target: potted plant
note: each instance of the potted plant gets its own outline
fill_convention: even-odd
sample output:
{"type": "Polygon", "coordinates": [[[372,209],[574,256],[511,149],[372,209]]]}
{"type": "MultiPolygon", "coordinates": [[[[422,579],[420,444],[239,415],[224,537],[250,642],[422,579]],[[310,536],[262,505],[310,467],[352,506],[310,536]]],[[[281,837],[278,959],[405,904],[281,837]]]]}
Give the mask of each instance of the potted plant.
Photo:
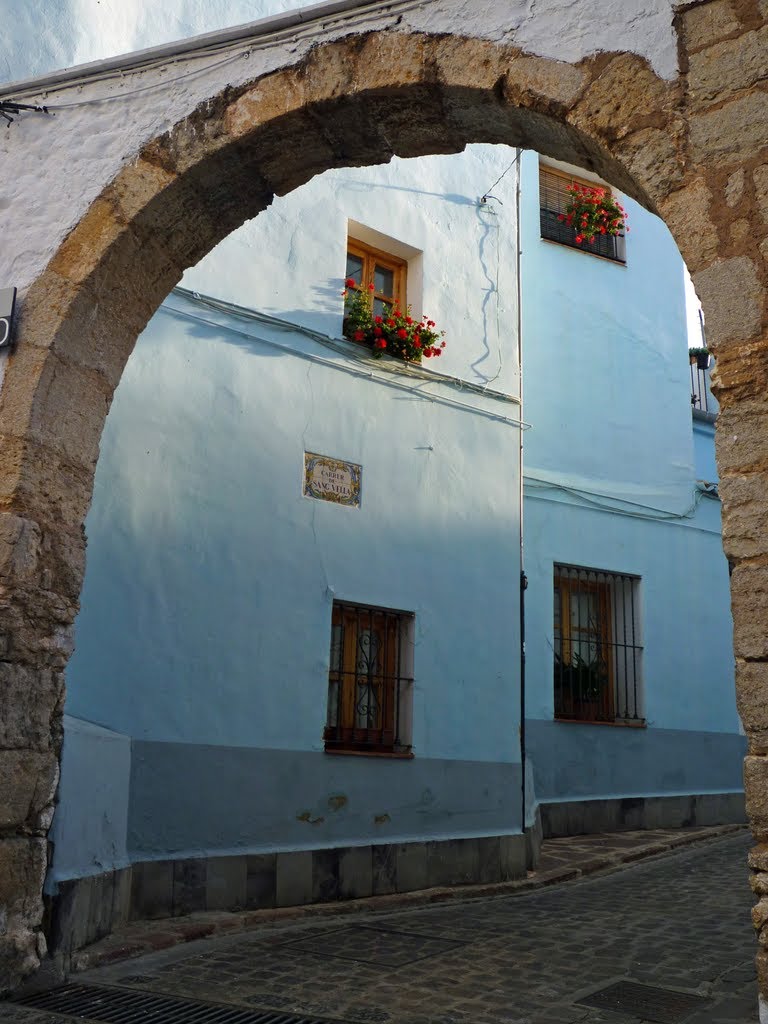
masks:
{"type": "Polygon", "coordinates": [[[566,187],[570,197],[564,213],[558,215],[558,220],[563,221],[575,230],[575,240],[578,245],[584,242],[594,244],[597,235],[606,235],[615,236],[629,231],[624,207],[614,199],[609,189],[602,186],[589,186],[572,183],[566,187]]]}
{"type": "Polygon", "coordinates": [[[709,368],[710,362],[710,353],[706,347],[693,347],[689,349],[689,358],[691,365],[696,365],[699,370],[705,370],[709,368]]]}
{"type": "Polygon", "coordinates": [[[345,337],[369,347],[375,358],[387,354],[408,362],[419,363],[424,358],[439,357],[446,346],[443,332],[437,332],[435,323],[424,315],[418,320],[412,316],[410,305],[403,311],[396,307],[385,306],[381,315],[374,315],[369,294],[375,288],[371,283],[366,290],[355,286],[355,281],[350,278],[345,281],[343,330],[345,337]]]}
{"type": "Polygon", "coordinates": [[[555,677],[554,681],[556,713],[564,717],[595,721],[610,717],[609,713],[611,705],[609,689],[610,682],[606,664],[603,660],[597,659],[587,661],[577,651],[570,662],[566,662],[559,655],[555,654],[555,677]]]}

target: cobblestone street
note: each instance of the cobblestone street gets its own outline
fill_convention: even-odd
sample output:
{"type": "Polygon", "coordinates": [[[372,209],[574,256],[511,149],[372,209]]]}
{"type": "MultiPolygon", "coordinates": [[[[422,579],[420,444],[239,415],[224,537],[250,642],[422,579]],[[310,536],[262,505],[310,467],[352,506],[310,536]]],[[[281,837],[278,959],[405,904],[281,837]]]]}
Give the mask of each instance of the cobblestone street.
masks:
{"type": "MultiPolygon", "coordinates": [[[[105,985],[258,1009],[272,1009],[344,1021],[383,1024],[626,1024],[643,1021],[694,1024],[757,1021],[753,960],[756,945],[748,917],[752,898],[747,882],[746,853],[750,839],[741,833],[602,874],[536,892],[349,917],[266,926],[243,935],[206,940],[74,976],[76,984],[105,985]],[[584,1003],[593,994],[622,979],[665,990],[661,1004],[625,1005],[623,1011],[584,1003]]],[[[25,1024],[67,1024],[73,1018],[5,1004],[0,1010],[0,1019],[25,1024]]],[[[628,995],[648,995],[646,989],[636,989],[628,995]]]]}

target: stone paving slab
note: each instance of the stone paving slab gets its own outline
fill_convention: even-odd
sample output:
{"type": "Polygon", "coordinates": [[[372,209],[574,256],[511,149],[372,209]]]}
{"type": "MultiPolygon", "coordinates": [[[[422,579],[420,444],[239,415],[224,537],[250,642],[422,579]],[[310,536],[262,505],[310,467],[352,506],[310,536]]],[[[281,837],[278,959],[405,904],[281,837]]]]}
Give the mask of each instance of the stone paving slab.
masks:
{"type": "Polygon", "coordinates": [[[72,970],[78,971],[125,960],[199,939],[250,930],[272,923],[319,917],[338,916],[417,906],[425,904],[527,892],[568,881],[597,872],[615,869],[626,863],[669,852],[676,847],[712,840],[727,834],[745,831],[743,826],[726,825],[673,830],[633,831],[551,839],[544,841],[539,868],[517,881],[475,886],[440,887],[420,891],[325,904],[231,913],[227,912],[199,913],[176,918],[136,922],[106,938],[73,954],[72,970]]]}
{"type": "MultiPolygon", "coordinates": [[[[638,1017],[579,1005],[576,1000],[621,979],[700,995],[709,1001],[684,1024],[751,1024],[756,1021],[755,942],[748,913],[753,900],[745,871],[749,836],[740,833],[675,849],[666,856],[637,860],[604,873],[582,874],[567,884],[478,898],[418,904],[344,917],[308,915],[265,921],[244,933],[214,936],[80,974],[76,981],[249,1007],[309,1014],[362,1024],[656,1024],[638,1017]],[[371,950],[386,954],[371,963],[371,950]]],[[[73,1018],[18,1007],[0,1003],[0,1022],[11,1024],[72,1024],[73,1018]]],[[[594,844],[583,843],[584,860],[595,860],[594,844]]],[[[595,841],[616,850],[609,836],[595,841]]]]}
{"type": "MultiPolygon", "coordinates": [[[[578,1005],[576,999],[621,979],[697,994],[709,1001],[684,1024],[749,1024],[756,1020],[755,943],[748,915],[752,900],[745,869],[749,837],[742,833],[632,864],[619,871],[582,877],[566,885],[495,897],[403,908],[347,920],[308,918],[266,923],[248,933],[203,941],[79,975],[83,983],[117,985],[181,996],[377,1024],[653,1024],[640,1018],[578,1005]],[[333,933],[358,928],[414,937],[422,954],[430,946],[432,954],[407,956],[406,941],[394,967],[332,956],[333,933]]],[[[9,1017],[17,1024],[52,1024],[50,1015],[9,1017]]]]}

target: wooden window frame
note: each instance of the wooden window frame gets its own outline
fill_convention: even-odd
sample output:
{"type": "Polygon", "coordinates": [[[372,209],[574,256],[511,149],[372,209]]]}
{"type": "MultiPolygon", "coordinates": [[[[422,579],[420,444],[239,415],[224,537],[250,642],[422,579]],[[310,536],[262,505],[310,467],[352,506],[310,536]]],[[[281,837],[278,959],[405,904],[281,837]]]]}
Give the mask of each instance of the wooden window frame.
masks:
{"type": "Polygon", "coordinates": [[[640,590],[641,578],[633,574],[555,563],[553,586],[553,650],[554,718],[558,721],[585,722],[594,724],[645,727],[643,681],[642,677],[643,653],[640,590]]]}
{"type": "Polygon", "coordinates": [[[564,717],[587,721],[615,719],[614,680],[613,665],[608,649],[612,632],[611,607],[612,598],[610,584],[606,582],[588,581],[560,576],[555,576],[555,588],[559,595],[560,613],[560,656],[564,665],[573,666],[573,647],[584,644],[596,646],[596,662],[607,666],[605,696],[601,701],[589,701],[580,696],[578,701],[574,702],[573,714],[564,717]],[[573,627],[571,621],[571,606],[573,594],[597,594],[597,623],[573,627]],[[567,634],[563,627],[567,623],[567,634]]]}
{"type": "Polygon", "coordinates": [[[405,311],[407,302],[406,286],[408,265],[406,260],[350,237],[347,243],[347,252],[362,260],[363,264],[361,285],[352,285],[353,290],[365,292],[372,308],[376,298],[387,305],[405,311]],[[394,290],[392,295],[369,290],[369,285],[373,283],[376,264],[392,271],[394,280],[394,290]]]}
{"type": "Polygon", "coordinates": [[[539,185],[540,231],[542,239],[622,265],[626,265],[626,256],[624,234],[597,236],[595,243],[575,242],[577,230],[556,219],[557,215],[565,212],[568,196],[566,188],[571,183],[591,188],[598,187],[604,188],[613,196],[612,188],[604,183],[592,181],[564,171],[546,164],[539,163],[539,185]],[[547,177],[559,179],[561,184],[557,187],[547,185],[547,177]],[[556,191],[556,201],[553,205],[548,199],[552,191],[556,191]]]}
{"type": "Polygon", "coordinates": [[[331,622],[331,643],[328,680],[328,715],[323,737],[326,753],[348,753],[411,758],[410,725],[413,678],[406,673],[409,666],[413,613],[334,601],[331,622]],[[377,636],[375,652],[371,658],[372,644],[363,637],[377,636]]]}

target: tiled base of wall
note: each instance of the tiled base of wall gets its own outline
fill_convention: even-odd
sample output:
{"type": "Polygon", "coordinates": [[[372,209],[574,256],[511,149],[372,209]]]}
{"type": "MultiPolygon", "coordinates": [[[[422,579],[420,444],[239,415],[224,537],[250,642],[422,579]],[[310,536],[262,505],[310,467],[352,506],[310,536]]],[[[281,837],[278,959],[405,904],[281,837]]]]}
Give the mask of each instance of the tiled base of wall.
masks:
{"type": "Polygon", "coordinates": [[[629,830],[662,829],[747,823],[743,793],[727,793],[662,797],[646,797],[542,803],[539,807],[544,838],[549,838],[629,830]]]}
{"type": "Polygon", "coordinates": [[[443,886],[499,882],[522,877],[538,856],[536,836],[503,836],[238,856],[140,862],[119,871],[59,883],[58,893],[50,899],[48,935],[51,952],[67,961],[72,952],[104,937],[130,921],[179,916],[201,911],[273,908],[360,898],[443,886]]]}

